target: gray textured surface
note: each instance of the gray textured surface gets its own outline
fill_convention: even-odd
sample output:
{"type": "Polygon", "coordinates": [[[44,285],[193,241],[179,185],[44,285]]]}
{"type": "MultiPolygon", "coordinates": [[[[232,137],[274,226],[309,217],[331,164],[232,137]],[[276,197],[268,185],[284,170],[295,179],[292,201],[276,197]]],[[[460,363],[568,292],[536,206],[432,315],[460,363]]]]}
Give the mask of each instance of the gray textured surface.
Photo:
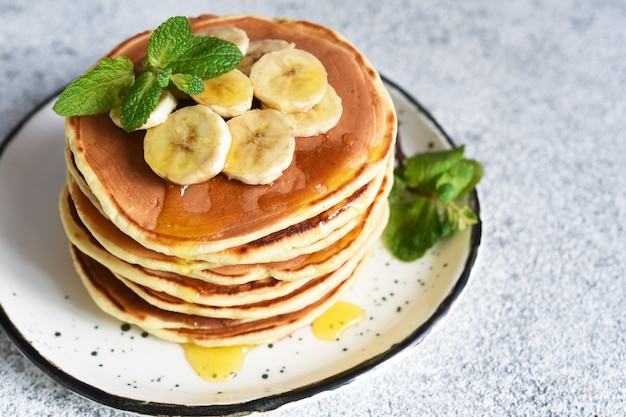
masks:
{"type": "MultiPolygon", "coordinates": [[[[319,0],[308,4],[285,1],[202,2],[181,0],[170,2],[0,0],[0,137],[5,137],[27,113],[89,66],[118,41],[141,30],[152,28],[171,15],[251,13],[306,18],[338,29],[360,47],[380,71],[419,98],[457,142],[467,144],[467,153],[483,162],[487,173],[479,189],[483,209],[484,233],[478,262],[466,291],[442,325],[407,356],[342,389],[316,399],[272,412],[271,416],[418,416],[501,415],[623,416],[626,409],[626,167],[626,3],[617,0],[540,2],[534,1],[354,1],[319,0]]],[[[0,329],[0,416],[123,416],[128,415],[85,400],[58,385],[24,358],[0,329]]]]}

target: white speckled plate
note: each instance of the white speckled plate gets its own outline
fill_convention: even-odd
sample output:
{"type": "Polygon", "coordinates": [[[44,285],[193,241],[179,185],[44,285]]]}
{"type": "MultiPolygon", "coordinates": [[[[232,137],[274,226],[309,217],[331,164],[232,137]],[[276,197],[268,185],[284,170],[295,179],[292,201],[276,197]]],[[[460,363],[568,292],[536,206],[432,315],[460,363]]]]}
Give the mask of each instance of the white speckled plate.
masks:
{"type": "MultiPolygon", "coordinates": [[[[423,258],[413,263],[395,261],[380,244],[365,272],[343,298],[360,306],[366,311],[367,319],[344,335],[340,341],[324,342],[315,338],[309,328],[302,329],[289,338],[278,343],[257,347],[248,354],[241,372],[227,383],[213,384],[200,379],[187,364],[180,346],[148,337],[135,327],[130,328],[104,314],[92,303],[73,269],[57,209],[58,194],[65,179],[63,153],[63,120],[51,111],[52,99],[30,115],[0,147],[0,321],[11,338],[26,356],[51,377],[80,395],[115,408],[151,415],[226,415],[268,410],[339,387],[420,342],[436,322],[442,317],[465,286],[480,243],[481,223],[439,244],[423,258]]],[[[403,148],[407,154],[428,149],[444,149],[453,146],[446,134],[418,103],[393,84],[387,82],[398,111],[403,148]]],[[[478,212],[478,199],[474,192],[470,201],[478,212]]]]}

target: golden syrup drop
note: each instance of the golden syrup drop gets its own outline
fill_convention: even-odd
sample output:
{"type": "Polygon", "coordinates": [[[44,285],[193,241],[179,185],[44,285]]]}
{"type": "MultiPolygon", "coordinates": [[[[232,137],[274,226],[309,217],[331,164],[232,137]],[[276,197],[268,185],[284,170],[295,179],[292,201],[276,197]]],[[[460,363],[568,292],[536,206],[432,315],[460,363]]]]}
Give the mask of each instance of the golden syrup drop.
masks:
{"type": "Polygon", "coordinates": [[[250,350],[250,346],[244,345],[213,347],[204,347],[193,344],[183,344],[186,359],[196,373],[203,379],[209,382],[219,383],[224,382],[234,377],[242,368],[246,354],[250,350]]]}
{"type": "Polygon", "coordinates": [[[356,136],[354,134],[350,133],[347,133],[343,135],[342,138],[343,143],[347,146],[352,146],[357,140],[356,136]]]}
{"type": "Polygon", "coordinates": [[[155,231],[158,233],[169,234],[178,232],[180,221],[180,217],[185,215],[182,202],[187,186],[182,186],[168,183],[165,194],[162,208],[158,218],[155,231]]]}
{"type": "Polygon", "coordinates": [[[349,302],[339,301],[329,308],[312,323],[312,330],[315,336],[321,340],[330,341],[339,339],[345,331],[361,322],[365,317],[364,311],[359,307],[349,302]]]}

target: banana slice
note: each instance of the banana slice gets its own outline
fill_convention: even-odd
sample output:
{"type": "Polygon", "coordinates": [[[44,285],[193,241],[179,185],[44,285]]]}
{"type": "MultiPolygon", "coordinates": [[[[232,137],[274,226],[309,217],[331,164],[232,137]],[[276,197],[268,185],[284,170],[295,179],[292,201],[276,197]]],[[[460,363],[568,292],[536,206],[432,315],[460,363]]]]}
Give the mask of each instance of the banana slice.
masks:
{"type": "Polygon", "coordinates": [[[239,48],[243,55],[247,54],[248,47],[250,42],[246,32],[239,28],[231,26],[225,26],[223,27],[217,27],[209,28],[198,32],[194,35],[201,36],[207,36],[214,37],[234,43],[239,48]]]}
{"type": "Polygon", "coordinates": [[[262,40],[249,41],[249,46],[245,55],[237,68],[245,74],[249,76],[252,65],[257,62],[260,57],[267,53],[277,51],[286,48],[294,48],[296,44],[279,39],[262,39],[262,40]]]}
{"type": "MultiPolygon", "coordinates": [[[[138,130],[146,130],[156,126],[165,122],[169,116],[176,107],[178,103],[177,99],[170,91],[164,90],[161,94],[156,107],[151,113],[148,119],[138,130]]],[[[109,113],[110,118],[116,126],[122,128],[120,106],[115,106],[109,113]]]]}
{"type": "Polygon", "coordinates": [[[224,119],[207,107],[200,105],[195,105],[182,108],[172,113],[165,123],[147,130],[144,139],[144,159],[155,173],[165,179],[177,184],[184,185],[197,183],[205,181],[220,173],[226,161],[226,157],[231,144],[231,135],[224,119]]]}
{"type": "Polygon", "coordinates": [[[327,73],[322,63],[312,54],[303,50],[295,48],[284,48],[277,51],[266,53],[252,66],[250,74],[256,97],[269,107],[277,109],[285,113],[300,112],[308,110],[320,101],[327,88],[327,73]]]}
{"type": "Polygon", "coordinates": [[[295,138],[293,129],[287,116],[276,110],[270,109],[263,110],[255,109],[233,118],[226,122],[231,133],[232,143],[226,159],[226,164],[222,171],[230,178],[236,179],[250,185],[263,184],[268,184],[277,179],[292,161],[295,148],[295,138]]]}
{"type": "Polygon", "coordinates": [[[321,101],[305,112],[287,113],[286,115],[290,120],[294,129],[296,137],[307,137],[316,135],[327,132],[337,124],[342,115],[342,100],[332,86],[328,85],[327,89],[321,101]]]}
{"type": "Polygon", "coordinates": [[[204,80],[204,91],[200,94],[190,96],[198,103],[208,106],[222,117],[229,118],[239,115],[252,108],[253,96],[253,87],[249,78],[239,70],[235,69],[216,77],[204,80]]]}

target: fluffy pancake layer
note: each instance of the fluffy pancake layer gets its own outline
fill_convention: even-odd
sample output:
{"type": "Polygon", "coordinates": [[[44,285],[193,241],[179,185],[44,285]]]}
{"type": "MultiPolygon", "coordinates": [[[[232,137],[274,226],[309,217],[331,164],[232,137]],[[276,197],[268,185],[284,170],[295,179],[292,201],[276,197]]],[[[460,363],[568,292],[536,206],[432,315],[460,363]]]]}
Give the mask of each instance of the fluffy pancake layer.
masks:
{"type": "Polygon", "coordinates": [[[107,313],[125,322],[135,324],[152,334],[165,340],[180,343],[192,343],[202,346],[255,345],[277,341],[287,336],[312,321],[335,302],[357,276],[365,261],[360,262],[350,276],[319,298],[300,310],[253,320],[227,319],[186,314],[162,309],[147,302],[129,288],[120,280],[113,276],[109,270],[72,247],[71,251],[78,273],[91,296],[99,307],[107,313]]]}
{"type": "MultiPolygon", "coordinates": [[[[242,280],[236,275],[229,276],[217,273],[222,279],[217,283],[174,272],[149,269],[136,264],[129,263],[111,254],[95,239],[81,223],[73,207],[64,208],[63,220],[71,242],[79,250],[105,266],[117,275],[129,281],[176,297],[188,302],[214,306],[230,306],[276,298],[295,290],[310,281],[333,272],[342,267],[351,259],[363,257],[363,252],[367,251],[380,234],[388,214],[388,207],[382,200],[376,203],[363,215],[359,225],[343,238],[339,249],[336,244],[300,259],[300,269],[296,271],[300,276],[292,277],[290,269],[281,270],[282,263],[248,265],[252,271],[263,271],[255,280],[242,280]],[[314,263],[316,256],[327,262],[314,263]],[[285,281],[284,277],[292,278],[285,281]]],[[[72,205],[71,198],[62,197],[62,205],[72,205]]],[[[210,276],[214,270],[206,269],[203,278],[210,276]]]]}
{"type": "MultiPolygon", "coordinates": [[[[268,185],[248,185],[219,175],[203,183],[186,186],[172,184],[154,174],[142,158],[142,132],[127,133],[115,126],[106,115],[71,117],[66,122],[67,183],[60,196],[60,210],[76,269],[93,300],[106,312],[166,340],[210,346],[274,342],[310,322],[334,302],[356,278],[386,224],[388,214],[387,197],[393,181],[393,150],[397,121],[391,100],[375,70],[352,44],[332,30],[307,22],[281,19],[273,20],[249,16],[230,17],[202,16],[191,21],[194,32],[217,26],[235,26],[246,31],[251,40],[282,39],[316,55],[328,70],[328,80],[342,99],[344,110],[340,122],[326,134],[297,139],[294,160],[279,179],[268,185]]],[[[144,32],[123,42],[106,56],[126,55],[138,64],[143,60],[150,32],[144,32]]]]}

